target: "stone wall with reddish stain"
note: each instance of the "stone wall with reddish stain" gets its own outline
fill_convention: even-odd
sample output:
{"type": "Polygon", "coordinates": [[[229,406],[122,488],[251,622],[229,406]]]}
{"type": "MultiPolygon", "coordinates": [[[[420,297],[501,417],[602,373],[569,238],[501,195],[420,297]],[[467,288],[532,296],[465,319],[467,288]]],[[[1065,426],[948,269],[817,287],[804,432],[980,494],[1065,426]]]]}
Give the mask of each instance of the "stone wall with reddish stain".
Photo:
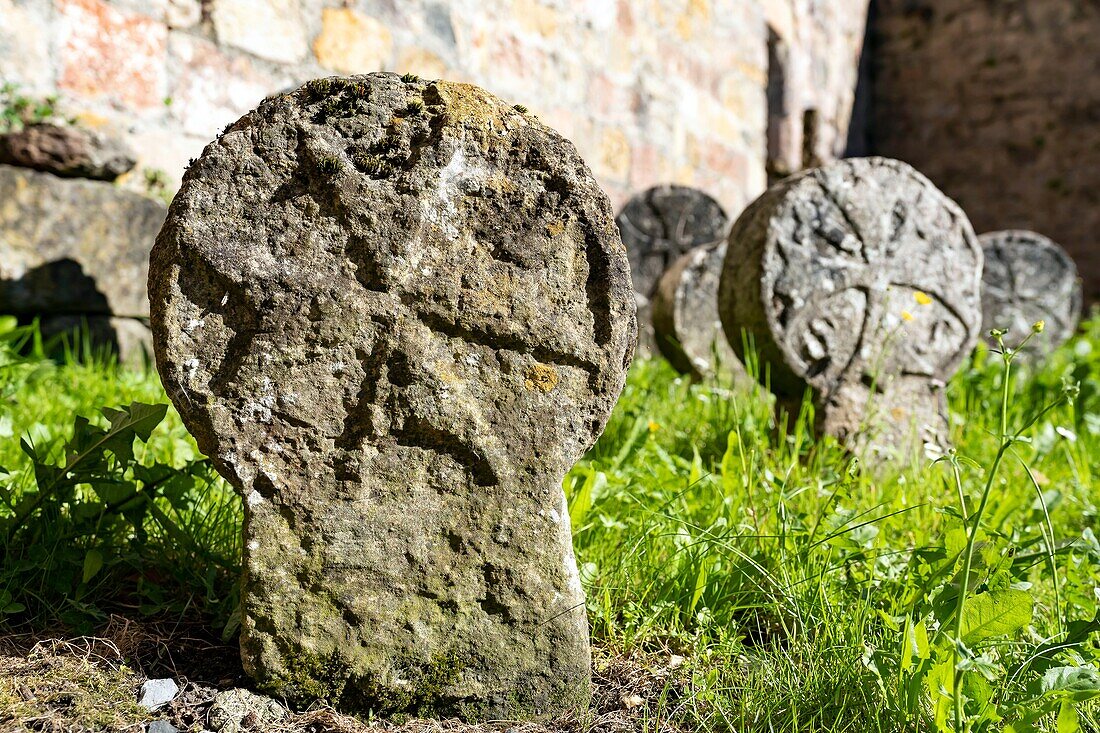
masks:
{"type": "MultiPolygon", "coordinates": [[[[178,180],[186,163],[225,126],[269,95],[317,76],[387,70],[473,82],[527,107],[574,142],[618,207],[632,193],[657,183],[674,182],[703,188],[734,214],[766,186],[768,161],[786,170],[840,154],[843,148],[863,30],[867,0],[343,0],[0,0],[0,78],[20,83],[28,93],[59,93],[65,110],[77,114],[85,124],[110,128],[126,137],[140,155],[142,166],[164,170],[170,182],[178,180]],[[769,72],[769,40],[783,58],[769,72]]],[[[141,183],[140,171],[127,185],[141,183]]]]}
{"type": "Polygon", "coordinates": [[[1000,0],[879,0],[873,28],[873,82],[871,144],[874,151],[909,161],[964,207],[979,232],[1015,228],[1035,229],[1059,242],[1072,254],[1085,281],[1085,292],[1093,302],[1100,300],[1100,247],[1095,244],[1100,228],[1100,77],[1096,74],[1100,52],[1100,4],[1092,0],[1046,0],[1031,2],[1000,0]]]}

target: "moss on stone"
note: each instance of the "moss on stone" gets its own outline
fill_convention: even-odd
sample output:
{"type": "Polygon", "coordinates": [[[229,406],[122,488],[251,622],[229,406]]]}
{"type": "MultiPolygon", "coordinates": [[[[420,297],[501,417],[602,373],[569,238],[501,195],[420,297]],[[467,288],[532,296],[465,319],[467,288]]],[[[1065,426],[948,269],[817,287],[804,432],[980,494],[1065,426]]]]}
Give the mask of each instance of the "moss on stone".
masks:
{"type": "Polygon", "coordinates": [[[331,705],[352,713],[364,714],[407,715],[422,717],[434,717],[452,715],[469,707],[468,703],[459,706],[448,700],[445,689],[458,680],[464,667],[461,655],[454,653],[438,654],[425,663],[407,658],[398,662],[393,669],[399,670],[403,678],[385,679],[373,673],[363,674],[354,672],[336,653],[326,656],[316,656],[299,652],[284,654],[286,669],[263,684],[263,692],[284,697],[296,707],[305,707],[317,702],[331,705]]]}
{"type": "Polygon", "coordinates": [[[341,167],[339,159],[333,156],[326,156],[318,161],[317,168],[319,171],[328,175],[334,175],[340,172],[341,167]]]}
{"type": "Polygon", "coordinates": [[[303,651],[285,651],[282,656],[284,670],[271,676],[260,685],[262,691],[285,698],[295,706],[305,706],[317,701],[334,704],[340,700],[351,675],[346,666],[335,653],[327,656],[316,656],[303,651]]]}

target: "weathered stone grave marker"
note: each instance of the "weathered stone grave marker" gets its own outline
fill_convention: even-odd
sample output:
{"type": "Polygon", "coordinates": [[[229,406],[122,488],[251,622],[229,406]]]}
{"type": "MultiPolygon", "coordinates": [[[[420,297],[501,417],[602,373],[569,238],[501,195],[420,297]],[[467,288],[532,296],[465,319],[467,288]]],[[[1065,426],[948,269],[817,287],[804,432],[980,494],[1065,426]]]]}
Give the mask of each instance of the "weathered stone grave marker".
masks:
{"type": "Polygon", "coordinates": [[[718,288],[728,243],[723,242],[697,247],[680,257],[662,276],[658,283],[652,302],[652,320],[657,348],[677,371],[701,378],[720,371],[735,375],[744,375],[744,369],[725,338],[718,313],[718,288]]]}
{"type": "Polygon", "coordinates": [[[629,255],[632,279],[638,305],[639,346],[647,351],[652,347],[654,338],[651,322],[651,304],[659,279],[672,263],[693,248],[722,242],[728,231],[728,218],[721,206],[710,195],[693,188],[676,185],[659,185],[633,196],[622,209],[616,219],[621,236],[629,255]]]}
{"type": "Polygon", "coordinates": [[[984,251],[985,263],[982,278],[983,333],[992,345],[987,333],[992,329],[1008,329],[1006,343],[1010,346],[1021,341],[1030,333],[1032,325],[1039,320],[1045,321],[1044,331],[1031,337],[1021,355],[1029,361],[1040,359],[1068,340],[1077,329],[1082,309],[1082,289],[1074,261],[1061,247],[1045,236],[1030,231],[1010,230],[986,233],[978,237],[984,251]]]}
{"type": "Polygon", "coordinates": [[[636,330],[627,256],[616,234],[610,204],[571,144],[534,119],[474,86],[376,74],[310,82],[297,91],[267,100],[211,144],[187,174],[151,257],[150,288],[157,359],[167,390],[202,449],[244,497],[246,505],[242,643],[244,665],[267,689],[300,700],[321,696],[349,708],[504,718],[542,717],[586,704],[590,684],[588,630],[561,483],[564,474],[601,431],[624,382],[636,330]]]}
{"type": "Polygon", "coordinates": [[[966,215],[923,176],[900,161],[872,158],[839,161],[782,181],[756,200],[734,224],[729,241],[741,256],[726,258],[718,302],[725,332],[736,352],[742,353],[742,329],[753,336],[761,363],[769,364],[772,388],[783,398],[799,400],[807,384],[814,389],[819,427],[857,449],[909,455],[915,440],[927,446],[945,446],[948,431],[942,385],[972,349],[980,327],[981,249],[966,215]]]}

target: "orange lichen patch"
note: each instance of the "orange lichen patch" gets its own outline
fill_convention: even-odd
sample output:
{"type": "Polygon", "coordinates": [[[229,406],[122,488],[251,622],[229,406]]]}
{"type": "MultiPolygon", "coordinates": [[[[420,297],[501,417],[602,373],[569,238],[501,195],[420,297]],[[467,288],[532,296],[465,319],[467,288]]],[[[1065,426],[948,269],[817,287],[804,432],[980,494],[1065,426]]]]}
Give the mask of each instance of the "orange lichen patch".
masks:
{"type": "Polygon", "coordinates": [[[546,229],[549,235],[553,237],[560,236],[565,230],[565,225],[562,221],[557,221],[547,225],[546,229]]]}
{"type": "Polygon", "coordinates": [[[554,368],[543,364],[534,364],[527,367],[524,372],[525,380],[525,387],[529,390],[533,391],[537,389],[543,392],[550,392],[558,384],[559,376],[554,368]]]}

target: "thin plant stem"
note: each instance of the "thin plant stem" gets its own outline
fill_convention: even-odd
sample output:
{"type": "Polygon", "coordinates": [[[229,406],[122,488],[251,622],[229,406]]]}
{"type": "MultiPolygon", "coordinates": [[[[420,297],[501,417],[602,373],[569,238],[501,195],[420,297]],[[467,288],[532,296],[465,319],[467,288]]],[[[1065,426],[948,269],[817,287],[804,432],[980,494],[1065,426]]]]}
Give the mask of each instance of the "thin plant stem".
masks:
{"type": "Polygon", "coordinates": [[[972,522],[963,522],[967,529],[967,541],[963,556],[963,564],[956,610],[955,627],[956,635],[953,656],[953,701],[955,730],[959,733],[963,732],[962,672],[960,668],[960,651],[962,647],[963,623],[975,543],[988,502],[1003,457],[1014,441],[1008,438],[1008,404],[1011,382],[1011,363],[1015,352],[1005,349],[1002,337],[997,336],[998,344],[1001,348],[1003,363],[1003,373],[1001,395],[1001,405],[998,438],[1000,446],[988,473],[978,507],[975,512],[972,522]]]}

